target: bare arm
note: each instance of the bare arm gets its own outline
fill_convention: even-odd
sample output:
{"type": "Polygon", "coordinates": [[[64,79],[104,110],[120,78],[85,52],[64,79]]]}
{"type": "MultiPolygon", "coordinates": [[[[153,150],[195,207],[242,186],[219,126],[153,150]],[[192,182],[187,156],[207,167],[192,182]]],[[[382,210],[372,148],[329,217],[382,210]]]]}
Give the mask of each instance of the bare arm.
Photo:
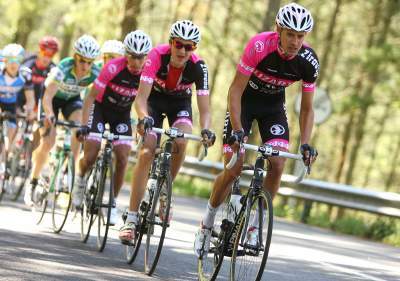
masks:
{"type": "Polygon", "coordinates": [[[54,115],[52,103],[54,97],[57,92],[58,88],[58,84],[54,82],[51,82],[47,87],[43,96],[43,101],[42,99],[43,104],[43,108],[46,116],[46,118],[50,118],[54,117],[54,115]]]}
{"type": "Polygon", "coordinates": [[[313,100],[314,92],[302,92],[301,106],[299,119],[301,144],[309,143],[310,140],[313,127],[314,121],[313,100]]]}
{"type": "Polygon", "coordinates": [[[94,86],[92,87],[91,88],[89,94],[85,97],[84,101],[82,117],[82,121],[81,124],[83,125],[87,125],[88,123],[89,116],[90,112],[90,110],[95,100],[97,95],[99,94],[99,90],[97,90],[94,86]]]}
{"type": "Polygon", "coordinates": [[[146,83],[142,81],[139,83],[138,93],[135,100],[135,108],[137,115],[139,119],[143,119],[144,117],[150,115],[148,114],[147,105],[147,101],[152,89],[152,84],[146,83]]]}
{"type": "Polygon", "coordinates": [[[211,124],[210,104],[210,100],[209,95],[204,95],[202,96],[198,95],[197,97],[197,101],[200,117],[200,125],[201,129],[209,129],[211,124]]]}
{"type": "Polygon", "coordinates": [[[247,76],[236,70],[236,74],[232,83],[229,89],[228,98],[228,109],[230,113],[230,119],[234,131],[242,129],[241,116],[241,98],[250,76],[247,76]]]}
{"type": "Polygon", "coordinates": [[[34,91],[31,89],[27,90],[24,91],[24,92],[26,99],[26,103],[25,108],[29,119],[34,119],[34,108],[35,104],[34,91]]]}

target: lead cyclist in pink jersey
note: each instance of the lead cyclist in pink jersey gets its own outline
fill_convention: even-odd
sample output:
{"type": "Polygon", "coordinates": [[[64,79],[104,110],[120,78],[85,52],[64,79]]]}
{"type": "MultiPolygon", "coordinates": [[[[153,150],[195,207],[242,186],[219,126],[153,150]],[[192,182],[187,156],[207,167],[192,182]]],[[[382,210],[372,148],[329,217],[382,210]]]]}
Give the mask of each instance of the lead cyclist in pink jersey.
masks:
{"type": "MultiPolygon", "coordinates": [[[[132,105],[136,96],[142,70],[146,57],[152,47],[151,38],[141,30],[137,30],[126,35],[124,40],[125,56],[110,60],[103,68],[99,76],[94,82],[94,86],[88,96],[85,98],[82,122],[84,126],[76,132],[78,137],[88,135],[84,143],[84,154],[79,163],[79,167],[73,192],[73,204],[78,208],[82,203],[83,193],[86,182],[85,176],[96,160],[101,144],[101,138],[92,136],[88,133],[103,133],[107,122],[110,126],[110,131],[114,134],[121,135],[132,136],[131,119],[130,117],[132,105]]],[[[118,140],[113,143],[115,157],[114,192],[114,198],[116,199],[123,183],[126,168],[131,147],[131,142],[124,140],[118,140]]],[[[118,219],[118,212],[116,206],[116,202],[113,202],[113,206],[111,210],[110,223],[112,225],[116,224],[118,219]]]]}
{"type": "MultiPolygon", "coordinates": [[[[276,24],[277,32],[263,32],[252,37],[248,43],[237,66],[236,74],[229,89],[228,110],[226,115],[223,139],[224,146],[225,164],[229,162],[233,152],[237,151],[239,142],[246,141],[249,134],[253,120],[257,120],[262,142],[270,145],[277,149],[285,151],[289,150],[289,129],[286,115],[285,96],[285,88],[296,81],[302,80],[302,97],[300,117],[301,153],[306,164],[314,161],[317,155],[316,150],[309,145],[313,124],[314,115],[312,103],[315,84],[318,75],[319,65],[318,59],[312,48],[304,43],[305,35],[312,30],[313,20],[309,11],[298,4],[292,3],[281,7],[276,18],[276,24]]],[[[215,180],[213,189],[199,230],[196,234],[194,246],[195,254],[199,257],[207,253],[209,249],[210,239],[216,213],[219,207],[229,193],[233,181],[241,173],[243,162],[243,152],[232,169],[225,169],[215,180]]],[[[263,184],[273,198],[279,187],[285,161],[281,158],[269,158],[272,168],[268,172],[263,184]]],[[[252,221],[247,233],[247,244],[254,245],[258,242],[258,222],[252,221]]]]}
{"type": "MultiPolygon", "coordinates": [[[[208,72],[206,63],[194,52],[200,40],[200,29],[189,20],[182,20],[174,23],[171,28],[169,44],[162,44],[153,49],[149,54],[143,70],[135,106],[139,118],[138,131],[143,136],[145,128],[162,127],[163,119],[167,117],[170,127],[176,127],[186,133],[192,133],[192,109],[191,104],[192,84],[196,85],[198,107],[200,115],[201,134],[208,145],[212,145],[215,140],[215,135],[209,129],[211,120],[209,104],[208,72]]],[[[154,132],[150,131],[146,136],[138,157],[138,161],[134,169],[131,190],[130,204],[125,225],[121,228],[119,236],[122,242],[128,242],[134,239],[135,232],[138,222],[138,208],[143,197],[150,167],[153,160],[158,137],[154,132]]],[[[182,139],[177,139],[173,154],[171,172],[174,180],[184,159],[186,147],[186,141],[182,139]]],[[[159,215],[161,220],[171,220],[164,217],[164,197],[161,193],[159,215]]]]}

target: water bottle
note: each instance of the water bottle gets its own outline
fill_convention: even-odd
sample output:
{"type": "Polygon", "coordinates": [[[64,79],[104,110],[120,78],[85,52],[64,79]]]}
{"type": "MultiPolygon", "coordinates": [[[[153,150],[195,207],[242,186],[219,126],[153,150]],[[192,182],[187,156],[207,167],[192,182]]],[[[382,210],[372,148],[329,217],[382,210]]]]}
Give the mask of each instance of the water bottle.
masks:
{"type": "Polygon", "coordinates": [[[236,217],[239,213],[242,206],[241,202],[242,195],[240,194],[231,194],[230,201],[228,207],[228,219],[230,222],[234,222],[236,218],[236,217]]]}
{"type": "Polygon", "coordinates": [[[157,183],[157,178],[151,177],[148,180],[146,187],[146,189],[144,199],[145,202],[149,202],[150,198],[150,192],[154,191],[156,189],[157,183]]]}

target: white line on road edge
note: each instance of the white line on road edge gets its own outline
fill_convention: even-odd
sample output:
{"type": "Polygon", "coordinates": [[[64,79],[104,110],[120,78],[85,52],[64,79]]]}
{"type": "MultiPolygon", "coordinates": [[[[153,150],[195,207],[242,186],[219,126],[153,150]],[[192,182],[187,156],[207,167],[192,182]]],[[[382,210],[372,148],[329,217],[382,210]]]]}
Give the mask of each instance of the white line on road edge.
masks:
{"type": "Polygon", "coordinates": [[[386,279],[378,278],[379,277],[374,277],[370,275],[359,272],[359,271],[343,267],[344,266],[336,266],[329,263],[324,262],[320,262],[318,263],[324,266],[322,267],[329,267],[334,270],[336,271],[354,275],[363,278],[364,280],[375,281],[387,281],[386,279]]]}

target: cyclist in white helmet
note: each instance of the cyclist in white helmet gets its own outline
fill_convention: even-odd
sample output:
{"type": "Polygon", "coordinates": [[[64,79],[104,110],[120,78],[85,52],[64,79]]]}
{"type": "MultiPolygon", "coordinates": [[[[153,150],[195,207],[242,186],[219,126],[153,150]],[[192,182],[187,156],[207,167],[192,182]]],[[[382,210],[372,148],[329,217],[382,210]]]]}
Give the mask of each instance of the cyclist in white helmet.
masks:
{"type": "MultiPolygon", "coordinates": [[[[87,136],[84,142],[84,154],[80,160],[73,195],[73,204],[79,207],[82,202],[83,192],[86,181],[84,176],[94,163],[100,148],[101,139],[89,134],[92,133],[103,133],[105,123],[109,124],[112,133],[120,135],[132,136],[131,120],[130,116],[132,104],[135,99],[139,85],[140,77],[146,56],[152,47],[151,38],[141,30],[137,30],[126,35],[123,45],[126,54],[122,57],[110,60],[103,68],[99,76],[95,81],[90,93],[84,100],[84,106],[82,122],[82,128],[77,132],[80,138],[87,136]]],[[[116,199],[122,185],[128,160],[129,153],[131,149],[131,141],[118,140],[114,144],[115,166],[114,191],[114,198],[116,199]]],[[[116,224],[118,217],[116,202],[114,202],[110,218],[110,224],[116,224]]]]}
{"type": "MultiPolygon", "coordinates": [[[[82,114],[82,104],[81,94],[96,78],[101,70],[93,63],[100,53],[100,47],[96,40],[90,35],[83,35],[74,42],[74,53],[72,57],[64,58],[56,67],[52,68],[45,81],[46,90],[41,101],[42,105],[40,114],[44,117],[44,128],[41,129],[42,138],[38,147],[33,154],[33,163],[30,186],[26,186],[25,201],[28,205],[32,204],[31,198],[33,189],[37,186],[39,177],[43,167],[47,160],[49,153],[55,142],[56,130],[52,123],[57,119],[60,111],[62,112],[64,119],[77,122],[81,122],[82,114]]],[[[75,137],[72,138],[71,148],[76,160],[79,152],[79,143],[75,137]]]]}
{"type": "MultiPolygon", "coordinates": [[[[33,87],[30,69],[27,68],[21,65],[25,53],[24,49],[21,45],[13,43],[5,46],[2,52],[4,63],[0,65],[0,112],[8,112],[11,114],[16,114],[17,110],[17,102],[18,92],[20,91],[25,95],[27,102],[25,106],[26,112],[30,119],[34,119],[34,107],[35,103],[34,100],[33,87]]],[[[10,144],[12,143],[17,132],[17,125],[16,118],[13,117],[7,120],[7,134],[10,144]]]]}
{"type": "MultiPolygon", "coordinates": [[[[189,20],[181,20],[174,23],[171,28],[169,44],[162,44],[152,49],[149,54],[143,70],[135,106],[139,121],[137,129],[140,134],[144,135],[144,128],[162,127],[164,116],[166,116],[171,127],[176,127],[187,133],[192,132],[192,113],[191,98],[192,92],[191,87],[193,83],[196,85],[197,99],[200,116],[201,133],[211,146],[216,137],[209,129],[211,121],[209,106],[208,72],[206,63],[194,52],[201,40],[199,28],[189,20]]],[[[120,238],[123,243],[129,243],[134,237],[138,222],[138,208],[144,194],[149,171],[154,155],[158,137],[155,133],[150,131],[146,137],[138,156],[138,162],[134,168],[129,210],[125,224],[120,230],[120,238]]],[[[176,140],[176,147],[172,159],[172,179],[176,176],[183,161],[186,148],[186,140],[176,140]]],[[[160,206],[159,213],[160,219],[169,221],[171,217],[165,217],[165,194],[162,190],[160,198],[160,206]]],[[[145,48],[146,44],[142,44],[139,48],[145,48]]]]}
{"type": "Polygon", "coordinates": [[[101,69],[109,60],[120,57],[125,55],[125,47],[123,43],[121,41],[117,40],[108,40],[103,43],[103,44],[101,48],[101,55],[102,59],[101,64],[98,64],[101,69]]]}
{"type": "MultiPolygon", "coordinates": [[[[280,8],[276,18],[276,24],[277,32],[263,32],[252,37],[247,44],[237,67],[235,76],[229,89],[228,98],[228,110],[226,115],[223,140],[224,145],[225,163],[228,163],[233,153],[237,151],[239,142],[246,142],[253,122],[257,119],[262,142],[270,145],[277,149],[285,151],[289,150],[289,129],[286,115],[285,96],[285,88],[296,81],[302,80],[302,94],[301,111],[299,120],[301,136],[301,151],[307,164],[314,161],[317,154],[315,149],[309,145],[313,124],[313,108],[312,103],[316,80],[318,75],[319,65],[317,56],[312,48],[303,42],[307,34],[313,28],[313,20],[309,11],[296,3],[291,3],[280,8]]],[[[212,229],[214,225],[214,219],[218,208],[225,199],[234,180],[240,174],[243,163],[243,152],[232,169],[226,169],[217,177],[199,230],[196,234],[194,246],[195,254],[200,258],[208,253],[212,229]]],[[[272,167],[268,172],[264,182],[264,189],[274,197],[278,190],[284,166],[284,160],[276,158],[270,158],[272,167]]],[[[256,247],[258,240],[258,216],[254,216],[254,220],[248,226],[246,243],[256,247]]]]}

